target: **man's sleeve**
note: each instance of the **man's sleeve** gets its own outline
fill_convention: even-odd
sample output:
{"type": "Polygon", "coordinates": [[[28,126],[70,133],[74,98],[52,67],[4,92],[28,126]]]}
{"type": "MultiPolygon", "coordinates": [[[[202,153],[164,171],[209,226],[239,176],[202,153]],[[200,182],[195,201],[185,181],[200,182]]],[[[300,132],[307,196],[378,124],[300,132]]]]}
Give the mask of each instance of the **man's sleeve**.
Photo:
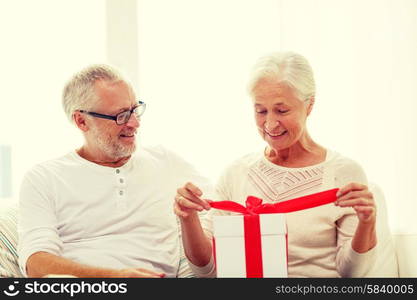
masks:
{"type": "Polygon", "coordinates": [[[26,268],[26,263],[28,258],[36,252],[43,251],[53,254],[59,255],[62,247],[62,243],[57,232],[57,223],[53,198],[52,193],[53,188],[47,180],[45,175],[40,168],[35,168],[27,173],[22,182],[20,191],[19,202],[19,215],[18,230],[19,240],[18,244],[19,264],[22,273],[27,277],[26,268]]]}
{"type": "MultiPolygon", "coordinates": [[[[174,180],[174,185],[177,189],[183,186],[188,182],[191,182],[201,190],[203,194],[201,198],[213,200],[215,195],[213,184],[208,178],[204,176],[190,163],[176,154],[170,151],[167,151],[168,155],[170,158],[172,177],[174,180]]],[[[215,277],[215,268],[213,256],[212,255],[210,262],[205,266],[200,267],[195,265],[188,261],[190,268],[195,275],[199,277],[215,277]]],[[[208,239],[212,239],[211,216],[210,211],[203,210],[202,212],[199,212],[200,222],[203,230],[208,239]]],[[[174,201],[175,192],[171,200],[174,201]]],[[[184,253],[181,254],[185,257],[184,253]]]]}

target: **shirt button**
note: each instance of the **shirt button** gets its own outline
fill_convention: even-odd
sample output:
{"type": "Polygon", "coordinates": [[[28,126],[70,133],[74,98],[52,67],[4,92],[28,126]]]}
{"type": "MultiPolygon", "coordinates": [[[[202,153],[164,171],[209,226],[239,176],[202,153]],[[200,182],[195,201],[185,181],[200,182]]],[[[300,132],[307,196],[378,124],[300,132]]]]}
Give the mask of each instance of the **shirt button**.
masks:
{"type": "Polygon", "coordinates": [[[116,169],[116,173],[119,174],[120,172],[120,170],[118,169],[116,169]]]}
{"type": "Polygon", "coordinates": [[[123,195],[123,191],[122,190],[118,192],[120,193],[118,194],[123,195]]]}
{"type": "Polygon", "coordinates": [[[125,181],[122,179],[120,179],[120,183],[123,183],[125,181]]]}

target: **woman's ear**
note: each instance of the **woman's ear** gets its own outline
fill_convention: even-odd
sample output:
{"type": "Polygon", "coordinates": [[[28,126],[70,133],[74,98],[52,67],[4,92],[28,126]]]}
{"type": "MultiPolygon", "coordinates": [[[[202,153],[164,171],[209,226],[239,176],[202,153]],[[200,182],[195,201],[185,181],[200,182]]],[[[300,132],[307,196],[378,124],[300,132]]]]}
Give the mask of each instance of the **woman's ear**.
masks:
{"type": "Polygon", "coordinates": [[[311,96],[308,103],[307,112],[307,116],[309,116],[313,108],[315,101],[315,96],[311,96]]]}
{"type": "Polygon", "coordinates": [[[88,131],[89,127],[86,121],[85,115],[78,111],[74,112],[73,117],[74,122],[79,129],[85,132],[88,131]]]}

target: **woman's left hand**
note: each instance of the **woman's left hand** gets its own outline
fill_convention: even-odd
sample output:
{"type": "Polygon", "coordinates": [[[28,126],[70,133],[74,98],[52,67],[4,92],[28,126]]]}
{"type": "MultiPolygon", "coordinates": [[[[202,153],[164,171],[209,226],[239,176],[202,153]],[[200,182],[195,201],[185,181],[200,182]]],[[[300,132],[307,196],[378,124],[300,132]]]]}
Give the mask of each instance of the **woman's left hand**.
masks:
{"type": "Polygon", "coordinates": [[[369,191],[367,186],[359,183],[351,183],[339,189],[337,195],[337,199],[335,205],[342,207],[352,207],[356,212],[360,223],[365,224],[375,224],[376,220],[376,207],[374,199],[373,194],[369,191]]]}

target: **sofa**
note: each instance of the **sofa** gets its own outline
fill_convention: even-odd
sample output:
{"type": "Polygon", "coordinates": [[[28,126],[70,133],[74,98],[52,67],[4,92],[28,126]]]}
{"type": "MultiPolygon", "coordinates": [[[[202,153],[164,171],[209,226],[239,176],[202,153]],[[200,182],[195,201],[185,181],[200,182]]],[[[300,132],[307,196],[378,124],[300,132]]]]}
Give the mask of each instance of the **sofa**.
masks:
{"type": "MultiPolygon", "coordinates": [[[[370,184],[370,190],[373,192],[377,207],[377,216],[378,254],[377,261],[366,277],[417,277],[417,234],[392,234],[389,227],[387,210],[384,196],[380,187],[374,184],[370,184]]],[[[10,201],[9,203],[0,205],[0,277],[23,277],[18,265],[17,259],[18,257],[16,247],[18,238],[17,234],[18,206],[16,202],[10,201]]],[[[181,259],[185,261],[185,256],[181,259]]],[[[193,277],[188,275],[186,277],[193,277]]]]}
{"type": "Polygon", "coordinates": [[[16,246],[18,240],[17,233],[18,205],[15,203],[8,203],[2,205],[0,209],[0,277],[23,277],[18,265],[17,258],[18,258],[16,246]]]}

